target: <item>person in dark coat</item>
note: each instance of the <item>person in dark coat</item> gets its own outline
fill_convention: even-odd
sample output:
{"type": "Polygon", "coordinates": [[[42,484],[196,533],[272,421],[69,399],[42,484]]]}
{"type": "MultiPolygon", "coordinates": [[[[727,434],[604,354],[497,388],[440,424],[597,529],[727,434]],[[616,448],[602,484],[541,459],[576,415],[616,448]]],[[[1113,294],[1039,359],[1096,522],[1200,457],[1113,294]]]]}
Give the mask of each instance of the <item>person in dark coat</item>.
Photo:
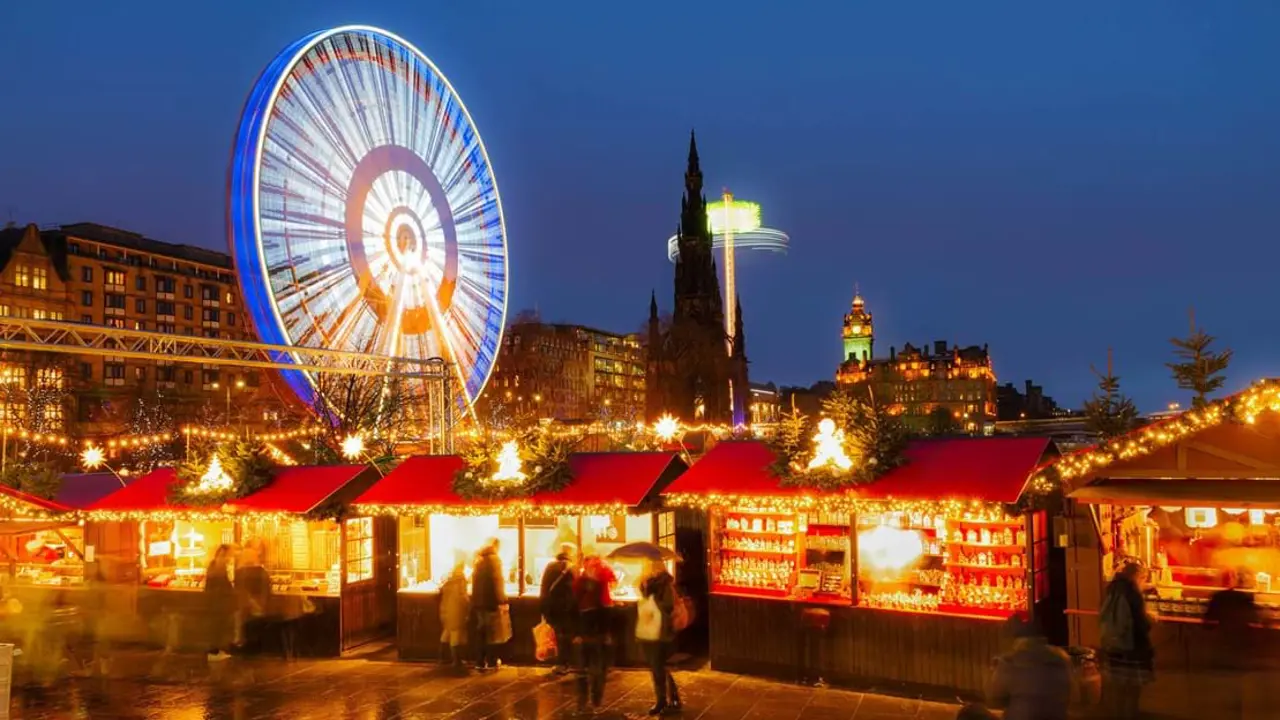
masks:
{"type": "Polygon", "coordinates": [[[224,544],[218,547],[206,571],[203,591],[206,619],[210,633],[210,646],[208,657],[210,661],[226,660],[229,656],[228,651],[234,639],[235,630],[234,623],[236,611],[236,594],[230,577],[228,565],[231,558],[231,546],[224,544]]]}
{"type": "Polygon", "coordinates": [[[608,661],[607,651],[610,646],[610,616],[612,602],[610,587],[617,580],[611,568],[598,556],[590,555],[584,558],[582,571],[574,580],[573,590],[577,614],[574,627],[575,641],[579,653],[578,706],[580,711],[585,711],[587,700],[597,709],[602,702],[608,661]]]}
{"type": "Polygon", "coordinates": [[[674,651],[676,633],[673,623],[675,604],[680,601],[675,589],[674,579],[663,564],[657,563],[655,569],[642,583],[640,589],[642,598],[652,598],[661,614],[661,631],[657,640],[640,640],[650,670],[655,696],[655,704],[648,714],[658,715],[681,710],[681,704],[674,678],[666,665],[674,651]]]}
{"type": "Polygon", "coordinates": [[[241,553],[235,574],[234,587],[242,620],[242,633],[246,645],[254,652],[261,652],[274,625],[269,615],[271,608],[271,579],[263,564],[265,557],[265,544],[260,539],[249,542],[241,553]]]}
{"type": "Polygon", "coordinates": [[[1153,678],[1154,652],[1150,637],[1151,622],[1140,586],[1143,572],[1142,566],[1135,562],[1127,562],[1116,574],[1106,589],[1100,615],[1105,663],[1102,704],[1106,717],[1118,720],[1130,720],[1139,717],[1141,689],[1153,678]],[[1120,619],[1124,625],[1115,629],[1107,627],[1113,617],[1120,619]]]}
{"type": "Polygon", "coordinates": [[[1074,681],[1073,667],[1069,656],[1061,649],[1050,645],[1035,623],[1016,617],[1009,622],[1015,639],[1012,651],[998,658],[988,683],[987,696],[992,706],[1004,708],[1003,720],[1067,720],[1074,681]]]}
{"type": "Polygon", "coordinates": [[[1208,672],[1199,674],[1195,680],[1202,688],[1195,694],[1203,707],[1200,713],[1205,717],[1213,717],[1227,720],[1244,717],[1243,697],[1247,676],[1254,668],[1258,650],[1255,642],[1257,630],[1253,626],[1262,621],[1253,594],[1240,590],[1241,582],[1247,571],[1233,571],[1226,574],[1226,588],[1215,593],[1210,599],[1204,618],[1205,623],[1213,628],[1208,655],[1208,672]]]}
{"type": "Polygon", "coordinates": [[[548,563],[542,576],[540,587],[540,607],[541,615],[554,631],[558,650],[557,657],[556,674],[564,674],[568,672],[567,661],[572,645],[572,626],[576,610],[573,592],[573,583],[575,574],[572,562],[575,547],[569,543],[563,543],[554,561],[548,563]]]}
{"type": "Polygon", "coordinates": [[[495,642],[499,637],[502,608],[508,604],[501,561],[498,554],[499,541],[494,537],[480,551],[473,570],[471,590],[471,605],[475,615],[477,650],[477,670],[485,670],[498,664],[497,646],[505,643],[507,638],[503,638],[501,642],[495,642]]]}

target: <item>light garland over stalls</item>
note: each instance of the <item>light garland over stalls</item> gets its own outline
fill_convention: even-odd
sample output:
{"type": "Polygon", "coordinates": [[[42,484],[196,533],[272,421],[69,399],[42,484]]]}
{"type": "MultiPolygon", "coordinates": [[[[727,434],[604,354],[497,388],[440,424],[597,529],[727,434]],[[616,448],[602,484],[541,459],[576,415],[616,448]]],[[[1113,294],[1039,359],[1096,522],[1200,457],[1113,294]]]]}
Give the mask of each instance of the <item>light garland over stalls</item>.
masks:
{"type": "Polygon", "coordinates": [[[1054,491],[1061,483],[1094,473],[1116,462],[1144,456],[1175,443],[1191,435],[1233,420],[1253,425],[1261,413],[1267,411],[1280,411],[1280,382],[1265,380],[1238,394],[1137,430],[1109,441],[1061,457],[1037,471],[1031,481],[1030,491],[1042,493],[1054,491]]]}
{"type": "Polygon", "coordinates": [[[853,494],[845,493],[830,495],[760,496],[725,494],[674,493],[663,497],[666,506],[700,510],[729,509],[770,513],[796,514],[813,512],[850,513],[922,512],[956,515],[986,511],[1007,507],[1004,503],[957,499],[916,500],[885,498],[881,499],[860,498],[853,494]]]}
{"type": "MultiPolygon", "coordinates": [[[[235,440],[245,437],[245,432],[232,429],[210,429],[197,426],[182,426],[181,433],[189,438],[204,438],[216,440],[235,440]]],[[[270,442],[277,442],[313,436],[321,431],[320,426],[307,426],[286,432],[251,434],[248,439],[265,443],[270,442]]]]}
{"type": "Polygon", "coordinates": [[[464,505],[446,504],[357,504],[352,507],[358,514],[388,516],[417,516],[444,515],[470,517],[497,515],[503,517],[539,517],[589,515],[622,515],[637,512],[625,504],[617,503],[587,505],[522,501],[509,501],[492,504],[468,504],[464,505]]]}
{"type": "Polygon", "coordinates": [[[9,515],[25,519],[36,519],[41,520],[63,515],[63,513],[47,510],[5,493],[0,493],[0,516],[9,515]]]}

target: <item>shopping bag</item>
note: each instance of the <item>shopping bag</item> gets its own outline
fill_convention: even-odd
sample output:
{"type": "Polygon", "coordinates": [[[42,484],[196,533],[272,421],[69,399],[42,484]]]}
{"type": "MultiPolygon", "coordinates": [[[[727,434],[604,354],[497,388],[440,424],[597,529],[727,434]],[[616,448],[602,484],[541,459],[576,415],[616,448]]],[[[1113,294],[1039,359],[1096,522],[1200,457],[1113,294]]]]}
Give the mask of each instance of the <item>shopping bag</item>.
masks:
{"type": "Polygon", "coordinates": [[[500,605],[493,619],[494,624],[490,640],[490,644],[497,645],[506,643],[512,638],[512,628],[510,614],[508,605],[500,605]]]}
{"type": "Polygon", "coordinates": [[[661,610],[652,596],[641,599],[637,606],[636,639],[644,641],[658,641],[661,637],[663,618],[661,610]]]}
{"type": "Polygon", "coordinates": [[[533,628],[533,635],[535,643],[535,658],[539,661],[546,661],[557,657],[559,653],[555,630],[543,619],[538,625],[533,628]]]}
{"type": "Polygon", "coordinates": [[[692,599],[681,595],[677,595],[673,608],[672,617],[672,627],[675,632],[680,632],[689,626],[693,621],[695,614],[695,607],[692,599]]]}

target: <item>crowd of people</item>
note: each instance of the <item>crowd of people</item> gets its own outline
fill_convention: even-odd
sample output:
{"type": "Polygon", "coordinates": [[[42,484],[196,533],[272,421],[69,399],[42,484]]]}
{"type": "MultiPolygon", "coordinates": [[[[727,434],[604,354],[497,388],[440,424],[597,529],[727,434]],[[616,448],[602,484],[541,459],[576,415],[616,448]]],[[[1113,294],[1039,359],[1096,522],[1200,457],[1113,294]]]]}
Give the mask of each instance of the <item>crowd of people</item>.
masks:
{"type": "MultiPolygon", "coordinates": [[[[540,613],[549,631],[543,656],[554,662],[554,672],[560,676],[576,672],[579,711],[601,706],[611,657],[615,650],[613,588],[619,580],[607,562],[597,555],[587,555],[578,562],[574,545],[566,543],[544,570],[540,585],[540,613]]],[[[490,539],[476,556],[468,586],[464,565],[458,564],[442,586],[440,606],[442,656],[460,670],[465,669],[464,654],[470,638],[475,654],[475,668],[482,673],[500,664],[503,646],[511,639],[512,631],[498,539],[490,539]]],[[[673,578],[663,562],[653,561],[640,585],[636,639],[641,646],[652,677],[655,702],[648,715],[658,716],[681,711],[677,685],[668,667],[679,628],[677,604],[681,602],[673,578]]]]}

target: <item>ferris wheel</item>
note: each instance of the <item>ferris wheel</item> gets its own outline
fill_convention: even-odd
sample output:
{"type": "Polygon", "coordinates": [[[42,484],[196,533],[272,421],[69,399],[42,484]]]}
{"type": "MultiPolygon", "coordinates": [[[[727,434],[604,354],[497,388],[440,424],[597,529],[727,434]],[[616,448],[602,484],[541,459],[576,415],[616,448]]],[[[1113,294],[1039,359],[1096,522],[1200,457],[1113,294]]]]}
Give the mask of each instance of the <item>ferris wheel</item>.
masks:
{"type": "MultiPolygon", "coordinates": [[[[497,184],[484,145],[467,110],[448,80],[420,50],[390,32],[366,26],[348,26],[312,33],[289,46],[268,65],[249,94],[238,128],[229,179],[228,233],[247,308],[262,342],[416,359],[442,358],[454,366],[469,404],[478,399],[496,360],[505,319],[508,279],[505,226],[497,184]]],[[[285,371],[286,381],[305,402],[314,399],[316,384],[311,372],[285,371]]]]}

